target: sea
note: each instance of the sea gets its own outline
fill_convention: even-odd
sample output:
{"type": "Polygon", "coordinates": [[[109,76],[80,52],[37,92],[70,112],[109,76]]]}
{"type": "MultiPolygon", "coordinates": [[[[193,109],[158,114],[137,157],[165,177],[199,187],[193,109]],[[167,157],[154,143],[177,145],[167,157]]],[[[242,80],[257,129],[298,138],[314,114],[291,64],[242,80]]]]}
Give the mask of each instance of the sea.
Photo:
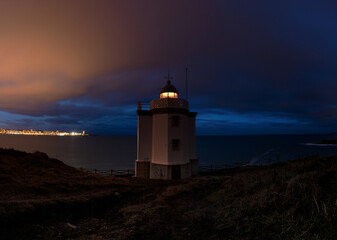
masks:
{"type": "MultiPolygon", "coordinates": [[[[309,134],[305,135],[260,135],[238,136],[197,136],[197,155],[200,166],[221,166],[258,165],[290,160],[315,155],[322,156],[337,155],[337,145],[323,145],[317,143],[324,139],[337,139],[337,134],[309,134]]],[[[11,148],[28,152],[34,152],[38,151],[46,153],[49,157],[58,159],[71,166],[90,170],[94,169],[105,170],[119,170],[134,169],[134,163],[136,159],[137,151],[137,136],[35,136],[17,135],[0,135],[0,147],[5,148],[11,148]]]]}

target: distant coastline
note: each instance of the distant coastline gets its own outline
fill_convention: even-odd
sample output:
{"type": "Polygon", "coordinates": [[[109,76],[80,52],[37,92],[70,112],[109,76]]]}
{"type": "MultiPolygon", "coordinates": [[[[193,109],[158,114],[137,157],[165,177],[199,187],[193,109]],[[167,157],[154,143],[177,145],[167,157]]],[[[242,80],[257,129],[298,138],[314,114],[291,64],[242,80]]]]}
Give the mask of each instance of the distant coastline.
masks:
{"type": "Polygon", "coordinates": [[[0,129],[0,134],[3,135],[29,135],[48,136],[90,136],[84,132],[86,131],[79,132],[74,132],[58,131],[53,131],[35,130],[31,130],[33,129],[27,130],[22,130],[4,129],[0,129]]]}

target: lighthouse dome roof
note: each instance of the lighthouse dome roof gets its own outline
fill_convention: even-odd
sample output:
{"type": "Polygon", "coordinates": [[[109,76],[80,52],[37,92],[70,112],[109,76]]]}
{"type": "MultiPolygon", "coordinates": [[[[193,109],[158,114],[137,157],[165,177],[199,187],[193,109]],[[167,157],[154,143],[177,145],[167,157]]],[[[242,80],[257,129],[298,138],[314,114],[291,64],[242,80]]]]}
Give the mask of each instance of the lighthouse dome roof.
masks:
{"type": "Polygon", "coordinates": [[[169,92],[177,93],[178,95],[178,92],[175,86],[171,84],[170,80],[168,80],[166,85],[162,88],[160,93],[169,92]]]}

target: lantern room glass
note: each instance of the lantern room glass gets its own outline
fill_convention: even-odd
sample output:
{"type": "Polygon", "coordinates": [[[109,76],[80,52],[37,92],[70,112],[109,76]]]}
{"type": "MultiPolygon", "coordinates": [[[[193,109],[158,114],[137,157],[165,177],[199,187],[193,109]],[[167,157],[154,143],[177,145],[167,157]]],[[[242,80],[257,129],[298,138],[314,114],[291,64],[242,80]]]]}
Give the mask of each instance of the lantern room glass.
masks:
{"type": "Polygon", "coordinates": [[[160,94],[160,98],[178,98],[178,94],[174,92],[165,92],[160,94]]]}

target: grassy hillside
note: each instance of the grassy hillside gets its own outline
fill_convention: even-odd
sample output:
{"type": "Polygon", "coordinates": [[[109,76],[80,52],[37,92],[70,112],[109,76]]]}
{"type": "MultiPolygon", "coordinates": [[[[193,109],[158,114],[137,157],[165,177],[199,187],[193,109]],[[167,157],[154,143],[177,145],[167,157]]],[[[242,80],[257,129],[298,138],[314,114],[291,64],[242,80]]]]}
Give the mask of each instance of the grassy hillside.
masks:
{"type": "Polygon", "coordinates": [[[220,171],[193,179],[177,181],[159,181],[130,178],[102,177],[78,171],[57,160],[50,159],[43,153],[30,154],[11,150],[0,150],[0,188],[2,192],[0,204],[2,224],[7,224],[1,235],[24,239],[180,239],[336,239],[337,209],[337,157],[315,157],[275,164],[268,167],[247,167],[220,171]]]}
{"type": "Polygon", "coordinates": [[[176,186],[171,186],[153,200],[134,206],[128,206],[123,209],[123,213],[133,221],[129,224],[135,227],[134,239],[162,238],[167,239],[183,239],[187,238],[194,239],[337,239],[336,229],[337,217],[337,157],[320,158],[314,157],[305,159],[276,164],[269,167],[253,167],[238,169],[237,173],[230,177],[226,177],[227,171],[218,172],[216,176],[188,181],[176,186]]]}

